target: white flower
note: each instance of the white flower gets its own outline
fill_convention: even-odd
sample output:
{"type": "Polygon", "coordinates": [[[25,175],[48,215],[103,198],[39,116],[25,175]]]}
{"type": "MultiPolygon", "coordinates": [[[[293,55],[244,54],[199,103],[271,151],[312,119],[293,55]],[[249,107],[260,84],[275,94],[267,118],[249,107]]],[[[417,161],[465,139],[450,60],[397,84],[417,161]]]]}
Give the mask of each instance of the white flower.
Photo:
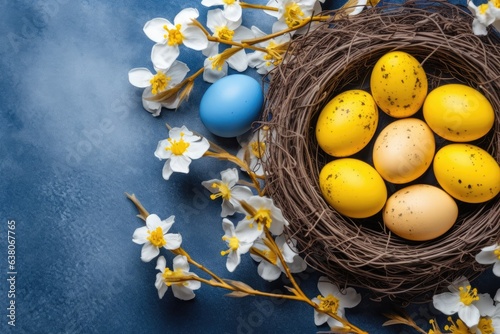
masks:
{"type": "Polygon", "coordinates": [[[241,211],[239,201],[241,200],[245,200],[252,196],[253,194],[250,188],[245,186],[238,186],[236,185],[239,180],[238,172],[236,168],[230,168],[221,172],[221,180],[213,179],[207,181],[203,181],[202,185],[209,190],[213,194],[209,197],[213,200],[219,197],[222,197],[222,208],[221,217],[225,217],[229,215],[233,215],[236,211],[241,211]]]}
{"type": "Polygon", "coordinates": [[[173,109],[177,108],[179,103],[179,98],[175,95],[167,101],[162,102],[158,102],[147,100],[151,97],[175,86],[183,80],[189,71],[189,69],[185,63],[176,60],[167,70],[156,69],[156,74],[152,74],[150,70],[146,68],[135,68],[129,71],[128,76],[130,83],[136,87],[140,88],[144,88],[142,99],[143,107],[155,117],[160,115],[162,107],[173,109]]]}
{"type": "MultiPolygon", "coordinates": [[[[266,6],[277,7],[279,11],[264,11],[268,14],[277,18],[278,20],[273,24],[272,31],[275,32],[284,30],[290,28],[295,28],[311,17],[315,13],[319,13],[321,10],[321,6],[317,0],[270,0],[266,6]]],[[[299,29],[297,32],[301,32],[299,29]]]]}
{"type": "Polygon", "coordinates": [[[189,272],[189,264],[186,257],[182,255],[178,255],[173,260],[173,270],[166,267],[166,261],[164,257],[160,256],[157,261],[156,269],[161,271],[156,276],[155,286],[158,290],[158,294],[160,299],[162,298],[169,287],[172,287],[172,291],[175,297],[182,300],[189,300],[195,297],[193,290],[198,290],[201,286],[201,282],[194,280],[182,280],[186,277],[197,277],[196,274],[189,272]]]}
{"type": "Polygon", "coordinates": [[[228,71],[228,66],[239,72],[242,72],[246,70],[248,66],[248,60],[244,49],[237,47],[233,47],[226,49],[221,53],[212,55],[205,59],[204,63],[204,67],[203,78],[206,82],[213,83],[219,79],[227,75],[228,71]]]}
{"type": "Polygon", "coordinates": [[[233,21],[237,21],[241,19],[242,13],[242,9],[239,0],[202,0],[201,5],[208,7],[214,6],[223,5],[223,14],[226,19],[233,21]]]}
{"type": "Polygon", "coordinates": [[[481,334],[487,334],[500,333],[500,303],[497,303],[494,308],[493,312],[488,316],[481,317],[479,321],[478,325],[471,328],[472,333],[481,334]]]}
{"type": "Polygon", "coordinates": [[[182,242],[182,238],[180,234],[167,234],[168,231],[174,223],[174,216],[171,216],[165,220],[162,221],[156,214],[151,214],[146,219],[146,226],[135,229],[133,236],[133,242],[139,244],[143,244],[141,252],[141,260],[145,262],[149,262],[159,254],[161,247],[170,250],[179,248],[182,242]]]}
{"type": "Polygon", "coordinates": [[[189,165],[193,159],[200,159],[209,148],[210,146],[208,139],[195,135],[184,126],[180,128],[176,127],[171,129],[169,132],[169,138],[159,142],[154,155],[161,160],[166,160],[162,172],[162,176],[167,181],[173,172],[188,173],[189,171],[189,165]]]}
{"type": "MultiPolygon", "coordinates": [[[[258,266],[258,274],[264,279],[268,281],[273,281],[279,278],[284,269],[283,265],[276,254],[267,246],[264,243],[260,238],[254,244],[253,248],[254,252],[250,255],[255,261],[260,262],[258,266]]],[[[292,239],[287,241],[283,235],[281,235],[276,238],[275,242],[279,249],[291,273],[296,273],[303,272],[307,267],[305,262],[297,253],[296,244],[296,240],[292,239]]]]}
{"type": "Polygon", "coordinates": [[[267,151],[267,144],[269,140],[273,135],[273,134],[266,126],[253,133],[248,141],[242,138],[237,138],[242,148],[237,152],[237,157],[242,160],[247,162],[249,164],[249,168],[257,175],[262,176],[264,175],[264,169],[262,163],[265,162],[268,156],[267,151]]]}
{"type": "MultiPolygon", "coordinates": [[[[288,47],[289,42],[291,38],[291,34],[285,34],[258,44],[256,45],[267,50],[267,52],[257,51],[247,54],[248,61],[248,65],[253,68],[257,68],[257,72],[260,74],[266,74],[282,62],[282,58],[288,47]]],[[[252,30],[256,37],[262,37],[266,35],[263,31],[252,25],[252,30]]]]}
{"type": "MultiPolygon", "coordinates": [[[[235,21],[229,20],[224,16],[222,10],[218,9],[213,10],[209,10],[207,14],[207,27],[213,34],[212,36],[224,41],[230,42],[235,41],[240,41],[255,38],[252,30],[241,25],[242,21],[241,18],[235,21]]],[[[218,47],[220,42],[209,42],[209,46],[201,52],[206,56],[212,56],[219,53],[218,47]]]]}
{"type": "Polygon", "coordinates": [[[451,284],[448,288],[450,292],[446,292],[433,296],[433,304],[436,309],[447,315],[452,315],[458,313],[459,318],[469,327],[472,327],[478,324],[480,316],[490,314],[493,303],[492,298],[487,294],[478,294],[476,287],[473,290],[468,280],[464,277],[460,277],[451,284]]]}
{"type": "Polygon", "coordinates": [[[241,254],[244,254],[248,252],[252,246],[254,241],[252,237],[251,231],[247,228],[238,226],[235,230],[233,223],[229,219],[224,218],[222,224],[225,234],[222,238],[226,243],[229,247],[229,249],[225,251],[221,251],[222,256],[228,255],[226,267],[229,272],[233,272],[239,264],[241,260],[241,254]]]}
{"type": "Polygon", "coordinates": [[[496,243],[494,245],[482,248],[481,252],[477,254],[475,258],[478,263],[488,265],[493,263],[493,272],[496,276],[500,277],[500,245],[496,243]]]}
{"type": "Polygon", "coordinates": [[[474,34],[479,35],[487,35],[487,27],[492,24],[496,29],[500,29],[500,0],[491,0],[487,3],[476,6],[473,2],[469,0],[467,4],[469,9],[475,17],[473,21],[472,26],[474,34]]]}
{"type": "Polygon", "coordinates": [[[199,16],[198,10],[194,8],[186,8],[179,12],[175,17],[173,23],[166,19],[162,18],[156,18],[151,20],[146,23],[143,29],[145,33],[150,39],[156,43],[152,48],[151,59],[155,67],[164,69],[170,67],[179,54],[179,45],[184,45],[189,48],[199,51],[205,49],[208,45],[208,40],[204,32],[198,27],[191,22],[199,16]]]}
{"type": "Polygon", "coordinates": [[[254,240],[262,235],[265,227],[274,235],[278,235],[282,234],[284,230],[284,226],[288,226],[289,223],[286,221],[280,209],[275,206],[271,198],[259,196],[252,196],[247,200],[241,202],[242,208],[246,211],[247,215],[239,224],[246,225],[253,231],[254,240]]]}
{"type": "MultiPolygon", "coordinates": [[[[358,305],[361,300],[361,295],[352,288],[350,287],[344,290],[339,290],[338,286],[335,285],[330,282],[327,277],[323,276],[319,278],[318,287],[320,294],[317,298],[313,298],[312,301],[317,304],[322,311],[329,312],[335,314],[344,319],[344,308],[352,308],[358,305]]],[[[330,328],[335,327],[343,327],[342,323],[324,313],[314,310],[314,320],[316,325],[319,326],[327,322],[330,328]]]]}

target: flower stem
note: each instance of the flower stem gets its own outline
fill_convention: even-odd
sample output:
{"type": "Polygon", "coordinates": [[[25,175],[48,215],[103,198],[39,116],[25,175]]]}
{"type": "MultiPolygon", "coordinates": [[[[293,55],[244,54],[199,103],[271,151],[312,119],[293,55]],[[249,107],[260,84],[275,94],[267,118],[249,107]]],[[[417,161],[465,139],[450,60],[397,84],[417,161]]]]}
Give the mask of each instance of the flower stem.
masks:
{"type": "Polygon", "coordinates": [[[242,8],[255,9],[259,9],[271,11],[278,11],[278,8],[276,7],[264,6],[266,5],[251,4],[243,2],[240,1],[240,5],[242,8]]]}

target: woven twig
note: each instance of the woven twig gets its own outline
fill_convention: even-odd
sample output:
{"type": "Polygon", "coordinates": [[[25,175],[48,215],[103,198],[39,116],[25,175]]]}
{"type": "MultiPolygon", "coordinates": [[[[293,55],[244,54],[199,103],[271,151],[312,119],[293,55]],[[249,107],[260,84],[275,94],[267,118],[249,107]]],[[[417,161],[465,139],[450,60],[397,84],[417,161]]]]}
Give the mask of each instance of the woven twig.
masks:
{"type": "Polygon", "coordinates": [[[486,203],[473,205],[459,204],[460,212],[458,220],[448,233],[432,241],[417,243],[403,240],[384,228],[380,215],[364,220],[352,220],[340,215],[325,202],[319,190],[318,175],[323,165],[332,159],[318,148],[314,133],[317,116],[327,102],[337,94],[351,88],[367,87],[371,68],[382,55],[396,49],[410,53],[422,63],[428,75],[430,89],[447,82],[460,82],[478,89],[490,100],[496,112],[496,121],[494,127],[487,136],[473,143],[482,147],[500,162],[500,39],[493,31],[486,37],[475,36],[471,31],[472,17],[463,9],[444,1],[407,1],[404,5],[386,5],[368,10],[355,17],[328,22],[294,40],[284,61],[272,74],[267,95],[263,124],[272,128],[275,132],[269,145],[270,156],[265,165],[267,174],[266,191],[283,211],[290,224],[288,234],[298,240],[299,250],[310,265],[340,284],[367,288],[375,301],[387,298],[404,302],[428,302],[433,294],[462,274],[473,280],[485,267],[475,263],[474,257],[482,248],[500,240],[500,196],[486,203]]]}

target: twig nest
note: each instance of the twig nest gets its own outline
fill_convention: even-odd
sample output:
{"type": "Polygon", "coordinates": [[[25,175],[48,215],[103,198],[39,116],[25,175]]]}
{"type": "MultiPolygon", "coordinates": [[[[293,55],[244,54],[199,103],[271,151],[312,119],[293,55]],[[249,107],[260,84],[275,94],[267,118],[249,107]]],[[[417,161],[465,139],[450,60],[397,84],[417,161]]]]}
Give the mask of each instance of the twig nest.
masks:
{"type": "MultiPolygon", "coordinates": [[[[429,90],[447,83],[461,83],[477,89],[489,100],[495,111],[495,123],[489,134],[473,142],[500,162],[500,37],[493,31],[486,37],[478,37],[471,32],[473,18],[463,9],[443,1],[409,1],[402,5],[387,5],[370,9],[357,16],[327,22],[293,41],[284,62],[272,74],[262,123],[275,131],[269,142],[269,157],[265,163],[267,193],[283,211],[290,224],[287,233],[297,239],[300,251],[310,265],[341,285],[362,287],[371,291],[374,300],[387,298],[408,302],[428,302],[435,292],[463,274],[471,280],[486,268],[476,263],[474,257],[481,249],[500,240],[500,195],[482,204],[467,204],[459,202],[459,214],[456,222],[447,233],[431,241],[417,242],[402,239],[385,228],[380,214],[364,219],[350,219],[333,209],[322,196],[318,181],[321,169],[333,159],[319,147],[315,134],[315,126],[320,112],[333,97],[349,89],[369,89],[371,69],[380,57],[391,51],[404,51],[416,58],[427,72],[429,90]]],[[[436,147],[443,146],[447,141],[437,136],[436,147]]],[[[397,184],[388,190],[393,193],[399,189],[397,184]]],[[[434,178],[427,183],[437,185],[434,178]]]]}

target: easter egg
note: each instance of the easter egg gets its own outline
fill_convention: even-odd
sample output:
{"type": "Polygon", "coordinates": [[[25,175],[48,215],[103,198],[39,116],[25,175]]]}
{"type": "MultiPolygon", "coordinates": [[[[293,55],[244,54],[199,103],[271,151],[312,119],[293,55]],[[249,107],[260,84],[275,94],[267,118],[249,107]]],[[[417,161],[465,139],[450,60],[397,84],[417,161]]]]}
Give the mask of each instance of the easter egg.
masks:
{"type": "Polygon", "coordinates": [[[440,186],[453,197],[461,201],[469,203],[482,203],[494,198],[500,191],[500,167],[497,162],[488,152],[477,146],[463,143],[455,143],[444,146],[436,153],[433,164],[433,168],[435,176],[440,186]]]}
{"type": "Polygon", "coordinates": [[[461,84],[446,84],[433,89],[426,98],[423,107],[423,113],[425,120],[432,130],[441,137],[451,141],[460,142],[472,141],[480,138],[486,134],[493,127],[494,121],[494,111],[492,105],[484,95],[474,88],[461,84]]]}
{"type": "Polygon", "coordinates": [[[367,163],[358,159],[348,158],[341,158],[330,162],[324,166],[320,172],[319,181],[321,192],[325,200],[337,211],[341,214],[353,218],[364,218],[377,214],[383,207],[387,198],[387,190],[384,181],[373,167],[367,163]]]}
{"type": "Polygon", "coordinates": [[[416,113],[420,108],[424,102],[428,89],[428,83],[426,74],[419,62],[411,55],[405,52],[399,51],[394,51],[383,55],[376,63],[373,68],[370,79],[371,92],[374,99],[381,110],[392,117],[399,118],[408,117],[416,113]]]}
{"type": "Polygon", "coordinates": [[[424,241],[434,239],[444,234],[453,226],[457,219],[458,215],[458,207],[455,201],[451,196],[441,189],[432,185],[422,184],[416,184],[401,189],[390,196],[387,201],[382,214],[385,226],[395,234],[406,239],[416,241],[424,241]]]}
{"type": "Polygon", "coordinates": [[[264,98],[263,92],[261,86],[258,81],[249,76],[241,74],[235,74],[221,78],[210,86],[203,95],[201,100],[199,113],[201,121],[210,132],[218,136],[227,138],[239,136],[250,130],[253,122],[257,121],[262,109],[264,98]]]}
{"type": "Polygon", "coordinates": [[[397,120],[389,124],[380,132],[375,141],[372,154],[374,167],[384,179],[392,183],[401,184],[412,181],[424,174],[427,169],[431,166],[435,151],[435,141],[433,132],[422,120],[415,118],[406,118],[397,120]]]}
{"type": "Polygon", "coordinates": [[[358,152],[366,146],[373,136],[376,130],[378,122],[378,109],[376,104],[372,97],[368,92],[361,90],[350,90],[339,94],[332,99],[322,110],[318,118],[316,128],[316,137],[319,145],[327,154],[337,157],[345,157],[358,152]]]}

